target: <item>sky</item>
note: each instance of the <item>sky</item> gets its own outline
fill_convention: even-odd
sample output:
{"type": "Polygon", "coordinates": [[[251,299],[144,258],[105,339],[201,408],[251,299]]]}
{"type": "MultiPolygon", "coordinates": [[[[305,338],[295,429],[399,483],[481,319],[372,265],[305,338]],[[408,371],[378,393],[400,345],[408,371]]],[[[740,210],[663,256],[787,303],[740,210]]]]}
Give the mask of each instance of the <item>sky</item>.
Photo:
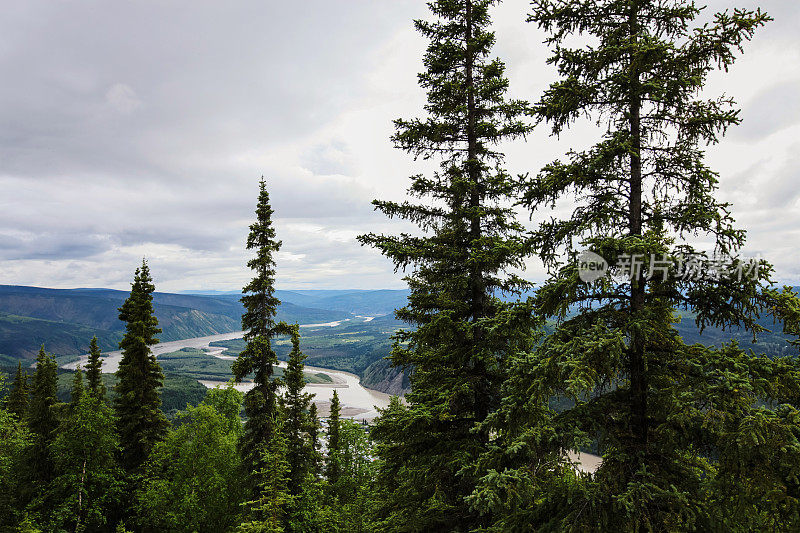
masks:
{"type": "MultiPolygon", "coordinates": [[[[412,19],[429,17],[423,0],[183,1],[28,0],[6,4],[0,23],[0,257],[0,284],[70,287],[127,288],[138,263],[147,256],[158,290],[236,290],[247,282],[245,239],[253,217],[260,176],[266,179],[275,213],[274,222],[283,246],[277,257],[277,286],[284,289],[401,288],[405,284],[388,259],[355,241],[364,232],[398,233],[410,227],[372,211],[374,198],[402,200],[412,174],[431,171],[432,163],[418,161],[391,146],[392,119],[422,116],[425,95],[416,83],[426,42],[413,29],[412,19]]],[[[709,165],[720,173],[720,198],[732,203],[732,215],[749,234],[745,254],[762,256],[775,264],[777,280],[800,285],[800,107],[800,2],[785,0],[708,0],[709,11],[759,5],[777,19],[759,32],[730,72],[712,74],[706,94],[730,94],[742,108],[743,124],[707,152],[709,165]]],[[[528,1],[507,0],[494,10],[495,54],[507,63],[511,97],[534,101],[555,78],[543,34],[526,21],[528,1]]],[[[526,139],[503,146],[510,173],[533,173],[571,149],[588,148],[598,133],[588,124],[580,124],[555,140],[543,126],[526,139]]],[[[534,258],[523,275],[534,281],[545,273],[534,258]]]]}

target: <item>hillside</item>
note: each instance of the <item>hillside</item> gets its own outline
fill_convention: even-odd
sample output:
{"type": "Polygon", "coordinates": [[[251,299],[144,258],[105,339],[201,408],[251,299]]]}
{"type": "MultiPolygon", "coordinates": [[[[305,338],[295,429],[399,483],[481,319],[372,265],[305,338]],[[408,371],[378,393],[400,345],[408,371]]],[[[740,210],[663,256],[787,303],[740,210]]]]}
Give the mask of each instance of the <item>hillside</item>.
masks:
{"type": "Polygon", "coordinates": [[[297,305],[307,306],[317,308],[343,311],[349,313],[370,316],[390,315],[398,308],[406,305],[409,290],[341,290],[327,290],[308,291],[276,291],[276,296],[284,302],[290,302],[297,305]]]}
{"type": "MultiPolygon", "coordinates": [[[[53,289],[0,285],[0,353],[13,358],[32,358],[42,344],[57,356],[86,352],[91,336],[96,335],[103,351],[116,349],[125,326],[118,318],[118,309],[127,296],[128,292],[106,289],[53,289]]],[[[240,327],[242,309],[238,295],[223,295],[219,296],[154,293],[154,310],[163,331],[159,338],[166,341],[237,331],[240,327]]],[[[340,320],[350,316],[344,311],[307,308],[287,302],[278,309],[278,319],[290,322],[310,323],[340,320]]]]}
{"type": "MultiPolygon", "coordinates": [[[[283,301],[278,314],[278,319],[305,324],[319,324],[346,320],[337,327],[302,328],[302,347],[308,358],[306,364],[351,372],[361,376],[363,385],[383,392],[398,394],[408,391],[408,376],[391,367],[386,359],[391,349],[391,333],[403,325],[391,316],[394,309],[405,304],[408,290],[311,290],[281,291],[275,293],[283,301]],[[367,322],[353,316],[378,316],[367,322]]],[[[45,289],[30,287],[0,286],[0,362],[6,367],[18,357],[32,358],[41,344],[57,355],[84,353],[91,335],[97,335],[103,350],[115,349],[125,327],[117,318],[117,309],[127,296],[127,292],[104,289],[45,289]]],[[[166,341],[238,331],[242,310],[238,293],[194,294],[154,293],[154,307],[162,329],[161,340],[166,341]]],[[[787,354],[792,350],[780,332],[761,334],[755,344],[746,332],[726,331],[710,328],[701,333],[694,324],[692,313],[684,311],[676,328],[688,343],[716,345],[734,338],[745,348],[775,356],[787,354]]],[[[275,346],[282,357],[288,352],[288,342],[281,340],[275,346]]],[[[236,342],[225,345],[235,354],[236,342]]],[[[771,320],[765,318],[762,324],[772,329],[771,320]]],[[[193,372],[204,370],[198,366],[193,372]]]]}

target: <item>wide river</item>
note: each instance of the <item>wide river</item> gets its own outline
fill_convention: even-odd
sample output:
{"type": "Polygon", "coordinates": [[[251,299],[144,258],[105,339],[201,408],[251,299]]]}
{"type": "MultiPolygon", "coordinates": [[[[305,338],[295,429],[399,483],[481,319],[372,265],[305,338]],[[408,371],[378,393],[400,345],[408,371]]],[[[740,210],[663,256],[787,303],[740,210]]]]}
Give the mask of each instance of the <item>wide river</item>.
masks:
{"type": "MultiPolygon", "coordinates": [[[[329,401],[336,389],[343,409],[343,415],[361,419],[371,420],[378,415],[377,408],[384,408],[388,406],[391,395],[365,388],[361,385],[359,377],[351,373],[335,370],[306,366],[304,370],[308,373],[324,373],[331,377],[332,383],[310,384],[305,387],[306,392],[315,394],[314,401],[319,404],[321,414],[326,414],[329,401]]],[[[209,355],[227,359],[236,359],[220,355],[225,348],[209,346],[211,342],[243,338],[243,331],[160,343],[151,347],[152,351],[156,356],[189,347],[208,350],[209,355]]],[[[103,372],[112,373],[116,371],[122,356],[120,351],[103,353],[103,372]]],[[[75,369],[78,364],[85,367],[89,355],[83,355],[77,361],[64,365],[64,368],[75,369]]],[[[326,324],[314,324],[302,325],[299,327],[310,327],[337,326],[338,321],[326,324]]],[[[244,391],[252,388],[253,383],[238,383],[235,388],[244,391]]],[[[205,386],[211,388],[226,382],[200,381],[205,386]]],[[[286,367],[285,362],[280,362],[279,367],[286,367]]]]}
{"type": "MultiPolygon", "coordinates": [[[[304,390],[315,395],[314,402],[318,404],[321,416],[327,416],[329,403],[335,389],[338,394],[342,407],[342,415],[360,420],[364,419],[370,421],[378,415],[377,408],[384,408],[388,406],[391,395],[365,388],[361,385],[359,377],[351,373],[335,370],[306,366],[305,371],[311,373],[324,373],[330,376],[333,381],[329,384],[308,384],[304,390]]],[[[221,355],[225,348],[209,346],[210,342],[242,338],[243,331],[160,343],[152,347],[152,351],[156,355],[177,351],[185,347],[204,349],[211,355],[225,359],[236,359],[221,355]]],[[[577,462],[577,468],[586,472],[594,472],[602,460],[598,457],[587,453],[579,454],[570,452],[570,459],[577,462]]],[[[115,372],[121,359],[121,351],[104,353],[103,371],[107,373],[115,372]]],[[[78,364],[85,366],[88,356],[84,355],[77,361],[64,365],[64,368],[75,369],[78,364]]],[[[208,388],[226,384],[222,381],[199,381],[208,388]]],[[[252,388],[253,383],[238,383],[235,388],[244,391],[252,388]]],[[[307,324],[299,327],[338,326],[339,321],[326,324],[307,324]]],[[[280,362],[278,366],[286,368],[285,362],[280,362]]]]}

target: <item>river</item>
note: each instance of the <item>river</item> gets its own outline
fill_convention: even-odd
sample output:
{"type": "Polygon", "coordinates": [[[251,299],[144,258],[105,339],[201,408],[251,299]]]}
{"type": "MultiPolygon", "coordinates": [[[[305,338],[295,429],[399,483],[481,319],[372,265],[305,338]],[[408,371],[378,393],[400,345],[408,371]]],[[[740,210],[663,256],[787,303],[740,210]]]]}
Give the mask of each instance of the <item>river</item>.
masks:
{"type": "MultiPolygon", "coordinates": [[[[388,406],[391,396],[387,394],[362,387],[359,376],[347,372],[329,369],[306,366],[305,371],[309,373],[324,373],[331,377],[332,383],[310,384],[305,387],[305,392],[316,394],[313,401],[318,404],[321,414],[327,414],[330,400],[335,389],[338,394],[342,407],[342,416],[371,420],[378,415],[377,408],[384,408],[388,406]]],[[[209,346],[211,342],[243,338],[243,331],[159,343],[151,347],[153,354],[157,355],[173,352],[186,347],[208,350],[209,355],[226,359],[235,359],[235,357],[221,356],[225,348],[209,346]]],[[[103,353],[103,373],[112,373],[116,371],[122,357],[121,350],[103,353]]],[[[88,360],[88,355],[83,355],[76,361],[62,367],[74,370],[79,363],[84,368],[88,360]]],[[[209,381],[201,380],[200,383],[210,388],[220,385],[225,385],[225,382],[209,381]]],[[[243,382],[236,385],[237,389],[245,391],[253,387],[252,383],[243,382]]],[[[299,327],[317,327],[326,326],[335,327],[339,322],[322,324],[307,324],[299,327]]],[[[279,362],[279,366],[285,368],[286,362],[279,362]]]]}
{"type": "MultiPolygon", "coordinates": [[[[378,415],[377,409],[387,407],[392,396],[363,387],[358,376],[350,373],[336,370],[306,366],[305,371],[311,373],[323,373],[331,376],[332,382],[328,384],[308,384],[303,391],[316,395],[313,400],[318,406],[321,416],[327,416],[330,400],[336,389],[342,406],[342,416],[351,418],[370,421],[378,415]]],[[[151,348],[155,355],[173,352],[185,347],[206,349],[209,355],[226,359],[235,359],[235,357],[221,356],[225,348],[209,346],[210,342],[242,338],[244,331],[159,343],[151,348]]],[[[594,472],[601,463],[601,458],[587,453],[569,453],[570,459],[577,462],[577,469],[586,472],[594,472]]],[[[103,363],[103,371],[107,373],[115,372],[121,359],[121,351],[112,351],[104,354],[103,363]]],[[[85,354],[77,361],[64,365],[64,368],[75,369],[78,364],[84,367],[89,357],[85,354]]],[[[200,383],[209,388],[224,386],[226,382],[201,380],[200,383]]],[[[238,383],[235,388],[245,391],[253,387],[253,383],[238,383]]],[[[322,324],[307,324],[299,327],[337,326],[338,322],[322,324]]],[[[285,368],[286,362],[279,362],[279,366],[285,368]]]]}

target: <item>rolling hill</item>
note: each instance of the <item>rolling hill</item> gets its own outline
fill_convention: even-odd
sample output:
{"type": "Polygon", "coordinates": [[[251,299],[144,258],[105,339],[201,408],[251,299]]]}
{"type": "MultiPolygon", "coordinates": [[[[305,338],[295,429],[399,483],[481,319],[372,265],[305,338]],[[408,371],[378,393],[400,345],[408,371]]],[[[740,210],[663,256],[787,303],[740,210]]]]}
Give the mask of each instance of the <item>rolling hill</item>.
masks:
{"type": "MultiPolygon", "coordinates": [[[[118,308],[129,294],[124,291],[105,289],[53,289],[0,285],[0,353],[13,358],[32,358],[43,343],[49,352],[61,355],[84,353],[92,336],[97,335],[102,350],[115,350],[124,330],[124,324],[118,320],[118,308]]],[[[159,337],[161,341],[167,341],[237,331],[240,327],[242,308],[237,295],[224,295],[216,296],[154,293],[154,308],[163,332],[159,337]]],[[[310,323],[335,321],[347,318],[350,314],[339,310],[309,308],[286,302],[278,309],[278,319],[289,322],[310,323]]]]}

